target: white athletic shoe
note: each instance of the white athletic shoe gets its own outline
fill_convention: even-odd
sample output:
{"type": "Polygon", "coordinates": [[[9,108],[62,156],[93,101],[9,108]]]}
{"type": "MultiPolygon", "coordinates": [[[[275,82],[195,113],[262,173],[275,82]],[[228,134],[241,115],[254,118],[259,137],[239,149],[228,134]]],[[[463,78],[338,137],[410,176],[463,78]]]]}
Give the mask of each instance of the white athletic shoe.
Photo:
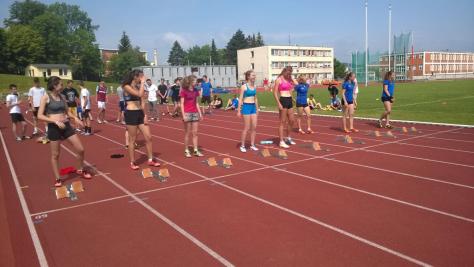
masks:
{"type": "Polygon", "coordinates": [[[280,146],[282,148],[289,148],[289,144],[288,146],[284,141],[280,141],[279,147],[280,146]]]}
{"type": "Polygon", "coordinates": [[[34,128],[32,135],[37,135],[38,133],[38,129],[36,128],[34,128]]]}
{"type": "Polygon", "coordinates": [[[247,152],[246,148],[244,146],[240,146],[240,151],[244,153],[247,152]]]}
{"type": "Polygon", "coordinates": [[[252,145],[251,147],[250,145],[250,149],[254,151],[259,151],[259,149],[254,145],[252,145]]]}
{"type": "Polygon", "coordinates": [[[289,144],[293,145],[297,144],[289,137],[286,139],[289,144]]]}

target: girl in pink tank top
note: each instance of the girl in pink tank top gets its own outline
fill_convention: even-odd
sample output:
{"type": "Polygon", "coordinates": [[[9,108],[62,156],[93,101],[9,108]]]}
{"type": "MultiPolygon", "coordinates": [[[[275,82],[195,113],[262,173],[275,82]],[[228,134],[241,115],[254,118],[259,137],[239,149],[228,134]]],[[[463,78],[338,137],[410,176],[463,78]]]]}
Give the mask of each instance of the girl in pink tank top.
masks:
{"type": "Polygon", "coordinates": [[[275,82],[275,86],[273,91],[275,100],[279,108],[280,119],[279,128],[279,133],[280,141],[279,146],[282,148],[289,148],[289,144],[291,145],[295,145],[295,142],[291,139],[290,134],[292,130],[292,126],[294,122],[293,101],[292,94],[293,88],[297,83],[292,77],[292,66],[288,66],[283,69],[281,73],[275,82]]]}

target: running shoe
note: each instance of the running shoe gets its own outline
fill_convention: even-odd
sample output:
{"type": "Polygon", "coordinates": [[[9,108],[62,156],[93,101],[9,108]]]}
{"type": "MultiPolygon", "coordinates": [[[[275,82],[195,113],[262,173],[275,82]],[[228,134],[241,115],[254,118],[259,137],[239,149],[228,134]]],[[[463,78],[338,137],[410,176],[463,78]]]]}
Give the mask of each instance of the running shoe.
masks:
{"type": "Polygon", "coordinates": [[[344,129],[343,132],[347,133],[351,133],[351,131],[347,129],[344,129]]]}
{"type": "Polygon", "coordinates": [[[246,146],[240,146],[240,151],[243,153],[247,152],[247,151],[245,147],[246,146]]]}
{"type": "Polygon", "coordinates": [[[138,170],[139,168],[139,166],[138,166],[133,162],[130,163],[130,168],[133,170],[138,170]]]}
{"type": "Polygon", "coordinates": [[[284,142],[285,141],[280,141],[279,146],[282,148],[289,148],[289,145],[284,142]]]}
{"type": "Polygon", "coordinates": [[[195,149],[193,153],[193,155],[197,157],[200,157],[205,156],[197,149],[195,149]]]}
{"type": "Polygon", "coordinates": [[[259,150],[255,145],[251,145],[250,148],[252,151],[259,151],[259,150]]]}
{"type": "Polygon", "coordinates": [[[286,139],[288,141],[286,142],[292,145],[296,145],[296,143],[291,139],[293,138],[289,137],[286,139]]]}
{"type": "Polygon", "coordinates": [[[76,173],[77,174],[81,176],[83,177],[81,178],[87,179],[91,179],[92,177],[92,175],[87,171],[83,169],[81,170],[77,170],[76,173]]]}
{"type": "Polygon", "coordinates": [[[150,166],[154,167],[158,167],[162,165],[161,164],[157,162],[157,161],[153,159],[149,159],[147,164],[150,166]]]}
{"type": "Polygon", "coordinates": [[[300,128],[298,131],[298,133],[303,134],[305,134],[305,132],[300,128]]]}
{"type": "Polygon", "coordinates": [[[22,140],[28,140],[32,138],[29,136],[24,136],[23,135],[22,140]]]}
{"type": "Polygon", "coordinates": [[[61,187],[62,185],[62,183],[61,178],[60,180],[59,178],[55,180],[55,182],[54,186],[57,187],[61,187]]]}
{"type": "Polygon", "coordinates": [[[33,131],[32,135],[37,135],[38,134],[38,130],[36,127],[33,131]]]}
{"type": "Polygon", "coordinates": [[[21,137],[16,137],[16,141],[20,141],[18,142],[22,141],[22,138],[21,137]]]}
{"type": "Polygon", "coordinates": [[[383,128],[382,120],[379,119],[378,122],[378,126],[379,128],[383,128]]]}
{"type": "Polygon", "coordinates": [[[102,121],[98,120],[97,121],[98,124],[102,124],[102,121]]]}
{"type": "Polygon", "coordinates": [[[309,128],[308,128],[306,133],[308,134],[312,134],[315,132],[313,131],[309,128]]]}
{"type": "Polygon", "coordinates": [[[354,133],[356,133],[360,131],[358,130],[354,128],[349,130],[354,133]]]}
{"type": "Polygon", "coordinates": [[[191,158],[192,156],[191,151],[190,153],[189,149],[186,149],[184,153],[185,153],[185,157],[187,158],[191,158]]]}
{"type": "Polygon", "coordinates": [[[385,128],[389,129],[393,129],[393,126],[389,124],[387,124],[386,123],[385,128]]]}

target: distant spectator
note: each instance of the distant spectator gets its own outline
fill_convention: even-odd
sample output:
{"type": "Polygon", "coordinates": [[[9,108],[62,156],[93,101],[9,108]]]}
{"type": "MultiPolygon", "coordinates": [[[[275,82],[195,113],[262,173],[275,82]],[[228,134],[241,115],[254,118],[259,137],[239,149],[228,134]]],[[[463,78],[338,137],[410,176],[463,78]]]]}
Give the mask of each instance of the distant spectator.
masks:
{"type": "Polygon", "coordinates": [[[238,106],[239,101],[237,95],[234,95],[234,97],[228,100],[227,105],[225,109],[226,110],[235,110],[238,106]]]}
{"type": "Polygon", "coordinates": [[[319,101],[318,103],[314,97],[315,96],[311,94],[309,98],[307,99],[308,105],[311,110],[316,109],[322,109],[322,107],[319,101]]]}
{"type": "Polygon", "coordinates": [[[214,109],[218,109],[222,108],[223,104],[223,102],[221,98],[216,95],[213,96],[213,101],[211,103],[211,107],[214,109]]]}

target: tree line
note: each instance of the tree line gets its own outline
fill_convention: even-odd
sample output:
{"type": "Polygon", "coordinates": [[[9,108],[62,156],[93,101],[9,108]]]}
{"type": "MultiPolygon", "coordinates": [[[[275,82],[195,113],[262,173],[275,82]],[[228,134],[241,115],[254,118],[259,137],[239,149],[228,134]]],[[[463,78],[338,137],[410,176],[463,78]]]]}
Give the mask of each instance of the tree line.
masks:
{"type": "Polygon", "coordinates": [[[5,28],[0,28],[0,73],[24,74],[25,67],[32,63],[64,63],[71,66],[74,78],[86,80],[97,80],[102,70],[102,63],[95,33],[99,26],[93,24],[91,19],[85,11],[81,10],[79,6],[62,3],[54,3],[49,5],[34,0],[16,1],[9,7],[9,17],[4,20],[5,28]]]}
{"type": "Polygon", "coordinates": [[[241,49],[264,46],[263,36],[259,33],[245,36],[245,35],[240,29],[236,31],[228,42],[225,48],[217,49],[214,39],[211,40],[211,45],[207,44],[202,46],[194,45],[185,51],[179,42],[175,41],[172,46],[168,59],[168,63],[171,65],[201,65],[205,64],[220,65],[235,65],[237,62],[237,50],[241,49]]]}

